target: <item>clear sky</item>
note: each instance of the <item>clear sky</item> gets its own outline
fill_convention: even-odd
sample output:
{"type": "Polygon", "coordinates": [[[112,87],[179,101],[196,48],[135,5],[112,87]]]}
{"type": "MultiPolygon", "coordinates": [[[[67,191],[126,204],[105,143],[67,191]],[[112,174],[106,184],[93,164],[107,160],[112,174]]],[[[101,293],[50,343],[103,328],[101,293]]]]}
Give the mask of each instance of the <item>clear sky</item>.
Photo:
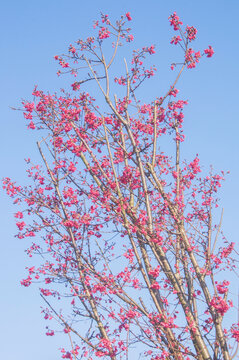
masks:
{"type": "MultiPolygon", "coordinates": [[[[239,194],[238,190],[239,168],[239,131],[238,88],[239,74],[238,65],[239,53],[238,0],[203,0],[199,1],[185,0],[126,0],[117,1],[99,0],[40,0],[8,0],[0,4],[0,54],[0,68],[1,104],[0,109],[1,133],[0,153],[1,161],[1,177],[8,176],[24,184],[25,172],[24,158],[38,159],[35,143],[37,138],[35,133],[26,130],[26,124],[20,112],[13,111],[9,108],[19,106],[21,99],[31,99],[31,92],[36,83],[40,89],[52,92],[64,86],[66,81],[56,75],[57,68],[53,56],[64,52],[69,44],[92,33],[92,23],[98,16],[101,11],[115,18],[129,11],[133,19],[131,25],[135,38],[136,48],[146,45],[156,44],[157,54],[154,58],[154,63],[158,69],[157,76],[152,83],[152,88],[147,87],[147,96],[152,89],[152,96],[159,96],[168,88],[170,76],[169,65],[178,55],[178,51],[173,52],[169,44],[173,32],[168,23],[168,16],[175,10],[186,25],[194,25],[198,30],[198,48],[203,50],[211,44],[215,51],[214,58],[203,61],[196,71],[192,70],[185,73],[178,86],[181,96],[190,101],[186,111],[186,137],[184,155],[193,157],[197,152],[206,169],[212,164],[218,170],[230,170],[230,174],[221,192],[221,204],[224,208],[224,230],[229,240],[238,243],[239,194]]],[[[24,288],[20,287],[20,281],[25,275],[24,267],[31,264],[24,251],[27,246],[26,240],[20,240],[13,237],[17,231],[12,215],[15,210],[10,201],[1,190],[0,280],[1,284],[0,309],[1,329],[0,358],[7,360],[55,360],[60,359],[59,347],[65,342],[59,336],[49,337],[44,336],[45,324],[40,313],[40,306],[44,305],[39,297],[37,287],[24,288]]]]}

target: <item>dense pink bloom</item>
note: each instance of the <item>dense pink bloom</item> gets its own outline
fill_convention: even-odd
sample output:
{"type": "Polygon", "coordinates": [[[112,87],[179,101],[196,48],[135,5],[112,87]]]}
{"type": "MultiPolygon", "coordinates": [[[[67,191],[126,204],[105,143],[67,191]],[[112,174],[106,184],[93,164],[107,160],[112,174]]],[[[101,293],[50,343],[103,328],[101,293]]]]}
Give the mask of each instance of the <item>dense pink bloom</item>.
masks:
{"type": "Polygon", "coordinates": [[[220,297],[215,297],[211,300],[210,305],[213,308],[222,316],[229,310],[229,306],[225,300],[223,298],[219,296],[220,297]]]}
{"type": "MultiPolygon", "coordinates": [[[[115,55],[121,46],[133,40],[128,24],[132,19],[128,11],[114,26],[107,15],[101,14],[101,22],[95,22],[96,36],[77,41],[75,47],[70,44],[66,55],[54,57],[73,79],[70,83],[73,90],[81,90],[76,93],[62,89],[61,95],[34,90],[34,103],[22,103],[24,116],[32,129],[43,130],[44,141],[37,143],[43,159],[43,166],[35,165],[31,160],[27,160],[27,174],[32,182],[31,186],[18,187],[8,178],[4,180],[4,187],[22,211],[15,212],[19,238],[35,237],[39,244],[28,245],[27,253],[31,258],[33,254],[42,255],[42,260],[26,268],[28,277],[20,282],[27,288],[32,282],[43,284],[40,293],[54,302],[62,299],[69,312],[69,316],[57,305],[59,317],[52,307],[43,309],[44,320],[50,320],[52,315],[62,323],[64,333],[75,336],[73,341],[77,341],[75,327],[82,332],[83,343],[80,348],[73,342],[70,350],[61,349],[63,359],[88,358],[134,358],[137,342],[145,345],[143,358],[148,353],[150,360],[164,360],[174,356],[179,360],[186,359],[192,355],[194,340],[210,332],[211,342],[219,341],[214,331],[215,321],[226,313],[231,305],[227,298],[229,282],[218,276],[218,282],[214,281],[214,272],[217,267],[228,266],[233,245],[226,242],[211,249],[208,238],[210,222],[209,209],[216,200],[215,194],[221,182],[221,176],[202,176],[198,157],[189,162],[178,156],[179,145],[184,139],[183,129],[185,100],[178,98],[177,82],[182,71],[196,66],[201,56],[201,52],[189,46],[196,36],[197,30],[193,27],[181,28],[182,23],[175,12],[170,18],[170,23],[176,32],[170,43],[180,46],[181,58],[173,59],[172,67],[179,66],[179,74],[163,93],[158,92],[152,100],[138,99],[134,94],[144,81],[154,75],[155,67],[147,64],[147,58],[156,52],[154,45],[143,47],[133,51],[130,66],[120,71],[115,55]],[[163,139],[168,136],[176,148],[176,156],[170,145],[168,152],[163,139]],[[98,102],[98,85],[104,96],[101,100],[106,100],[106,106],[98,102]],[[104,46],[112,52],[104,56],[103,39],[110,38],[104,46]],[[117,84],[122,85],[120,94],[114,96],[114,88],[118,88],[117,84]],[[198,302],[198,316],[193,317],[198,302]],[[87,320],[81,330],[81,320],[87,320]],[[100,62],[105,71],[98,70],[100,62]],[[65,289],[57,292],[62,284],[65,289]],[[113,79],[112,90],[108,86],[113,79]],[[213,278],[213,287],[209,277],[213,278]]],[[[235,325],[231,330],[231,338],[239,339],[239,328],[235,325]]],[[[213,51],[211,47],[205,51],[204,58],[212,56],[213,51]]],[[[194,357],[200,357],[202,353],[199,345],[194,357]]],[[[47,327],[47,336],[53,336],[54,332],[47,327]]],[[[217,231],[212,222],[212,231],[217,231]]]]}

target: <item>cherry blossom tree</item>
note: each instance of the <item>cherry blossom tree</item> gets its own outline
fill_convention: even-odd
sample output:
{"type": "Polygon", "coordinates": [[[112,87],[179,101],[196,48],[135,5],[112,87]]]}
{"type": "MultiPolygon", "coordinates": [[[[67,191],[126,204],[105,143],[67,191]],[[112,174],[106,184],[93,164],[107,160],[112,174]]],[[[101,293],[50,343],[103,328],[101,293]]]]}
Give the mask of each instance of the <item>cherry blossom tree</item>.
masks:
{"type": "Polygon", "coordinates": [[[106,14],[93,24],[96,35],[69,45],[68,54],[54,57],[62,69],[57,74],[70,73],[74,78],[71,91],[51,95],[35,88],[33,92],[33,101],[22,101],[23,113],[30,129],[42,132],[37,144],[42,161],[41,165],[35,165],[29,158],[27,172],[32,185],[20,186],[5,177],[3,186],[19,208],[15,215],[19,239],[31,237],[33,241],[27,252],[29,256],[40,255],[41,262],[27,269],[29,275],[21,282],[26,288],[33,283],[40,283],[40,293],[44,301],[43,317],[49,321],[46,334],[54,336],[55,319],[69,338],[69,349],[61,348],[62,359],[130,359],[134,358],[190,360],[231,359],[236,356],[236,345],[239,340],[239,327],[236,308],[230,297],[229,271],[236,271],[236,251],[232,242],[226,240],[221,231],[222,215],[219,224],[215,223],[214,216],[218,203],[218,191],[224,178],[224,173],[215,174],[212,170],[203,176],[198,156],[188,161],[180,158],[180,151],[184,141],[183,125],[184,117],[183,110],[188,101],[178,99],[177,82],[184,70],[195,68],[202,58],[211,58],[214,52],[211,46],[200,52],[192,48],[198,31],[192,26],[185,27],[175,12],[168,18],[175,33],[170,43],[181,48],[182,61],[171,64],[171,69],[176,73],[175,80],[163,96],[156,96],[148,104],[138,97],[138,89],[144,86],[145,81],[153,77],[156,70],[154,66],[147,67],[147,57],[155,54],[155,47],[151,45],[134,51],[130,60],[122,59],[122,47],[134,41],[129,24],[131,17],[128,12],[114,24],[106,14]],[[174,147],[173,153],[165,152],[163,138],[174,147]],[[123,67],[119,75],[119,63],[123,67]]]}

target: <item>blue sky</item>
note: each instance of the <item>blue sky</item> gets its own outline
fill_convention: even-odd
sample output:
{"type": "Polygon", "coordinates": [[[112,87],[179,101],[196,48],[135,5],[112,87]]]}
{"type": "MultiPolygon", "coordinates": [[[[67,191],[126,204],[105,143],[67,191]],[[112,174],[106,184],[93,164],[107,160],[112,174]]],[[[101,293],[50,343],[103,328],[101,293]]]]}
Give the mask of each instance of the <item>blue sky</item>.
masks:
{"type": "MultiPolygon", "coordinates": [[[[186,121],[185,125],[187,138],[183,155],[191,157],[198,153],[206,170],[212,163],[217,170],[230,170],[230,174],[221,192],[221,204],[224,208],[224,232],[230,240],[238,243],[237,223],[239,214],[238,207],[239,150],[238,137],[239,132],[238,87],[239,72],[238,67],[239,50],[238,41],[239,34],[238,25],[239,2],[235,0],[207,0],[195,1],[178,0],[118,1],[43,0],[39,1],[30,0],[10,1],[1,3],[0,28],[1,28],[0,53],[1,105],[0,109],[1,133],[1,177],[8,176],[24,184],[25,168],[24,157],[38,158],[35,144],[37,137],[35,133],[27,131],[22,114],[9,108],[19,106],[21,99],[31,99],[31,92],[36,83],[40,88],[52,92],[66,85],[66,79],[58,78],[56,74],[57,68],[53,56],[66,51],[68,45],[81,37],[89,36],[92,32],[92,21],[97,19],[100,12],[107,13],[115,19],[126,12],[130,12],[133,18],[131,25],[135,38],[135,47],[156,44],[157,52],[153,60],[158,69],[157,76],[147,90],[147,97],[150,89],[153,96],[160,96],[170,85],[171,74],[168,65],[179,56],[178,50],[174,52],[168,43],[173,33],[168,22],[168,16],[175,10],[186,25],[194,25],[198,30],[198,48],[204,50],[210,43],[215,51],[214,58],[203,61],[197,69],[185,73],[179,83],[180,95],[189,101],[186,113],[186,121]]],[[[0,357],[9,360],[24,360],[61,359],[58,349],[65,340],[60,337],[45,337],[45,324],[40,313],[41,300],[36,287],[24,289],[20,285],[20,280],[25,276],[24,267],[31,265],[23,250],[28,246],[25,242],[14,238],[16,231],[13,218],[14,208],[8,198],[1,192],[1,228],[0,247],[1,259],[0,264],[1,290],[0,303],[1,325],[1,336],[0,357]]]]}

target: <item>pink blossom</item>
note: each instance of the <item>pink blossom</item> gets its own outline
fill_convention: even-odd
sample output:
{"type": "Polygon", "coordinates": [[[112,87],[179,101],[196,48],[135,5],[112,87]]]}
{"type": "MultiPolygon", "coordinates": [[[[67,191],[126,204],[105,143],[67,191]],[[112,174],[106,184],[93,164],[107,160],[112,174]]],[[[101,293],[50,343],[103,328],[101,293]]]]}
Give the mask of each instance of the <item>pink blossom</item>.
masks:
{"type": "Polygon", "coordinates": [[[179,92],[179,90],[175,88],[173,89],[169,92],[170,97],[171,96],[177,97],[176,96],[179,92]]]}
{"type": "Polygon", "coordinates": [[[107,28],[103,27],[99,30],[99,39],[103,40],[104,39],[109,38],[110,34],[110,33],[107,28]]]}
{"type": "Polygon", "coordinates": [[[70,164],[68,168],[68,171],[71,172],[75,172],[76,170],[76,168],[73,162],[70,162],[70,164]]]}
{"type": "Polygon", "coordinates": [[[215,53],[214,52],[213,48],[209,45],[208,49],[205,49],[204,52],[207,56],[208,57],[213,57],[211,56],[215,53]]]}
{"type": "Polygon", "coordinates": [[[224,294],[228,292],[228,288],[227,287],[230,283],[229,281],[225,281],[224,279],[223,283],[220,283],[216,285],[218,293],[220,294],[224,294]]]}
{"type": "Polygon", "coordinates": [[[36,127],[33,121],[31,121],[28,126],[28,128],[32,129],[33,131],[36,127]]]}
{"type": "Polygon", "coordinates": [[[132,20],[132,17],[131,17],[129,12],[127,12],[126,15],[127,20],[130,21],[132,20]]]}
{"type": "Polygon", "coordinates": [[[159,275],[160,271],[160,267],[158,265],[156,268],[149,271],[149,275],[150,275],[155,278],[157,278],[159,275]]]}
{"type": "Polygon", "coordinates": [[[74,46],[70,44],[69,48],[69,52],[71,52],[73,54],[77,53],[76,52],[76,50],[74,46]]]}
{"type": "Polygon", "coordinates": [[[34,103],[32,102],[33,103],[28,102],[27,103],[23,103],[24,107],[26,110],[26,111],[31,112],[34,110],[34,103]]]}
{"type": "Polygon", "coordinates": [[[16,224],[20,231],[24,229],[25,225],[26,225],[25,222],[20,222],[16,223],[16,224]]]}
{"type": "Polygon", "coordinates": [[[126,39],[127,42],[130,42],[134,40],[134,36],[131,34],[129,35],[128,36],[126,39]]]}
{"type": "Polygon", "coordinates": [[[228,247],[223,248],[221,252],[221,256],[220,254],[221,259],[226,258],[230,255],[234,248],[235,244],[234,242],[233,242],[229,244],[228,247]]]}
{"type": "Polygon", "coordinates": [[[15,217],[16,218],[22,219],[23,217],[23,213],[19,211],[14,215],[15,217]]]}
{"type": "Polygon", "coordinates": [[[197,32],[197,29],[192,26],[191,27],[187,26],[186,28],[186,32],[188,40],[190,41],[195,40],[197,32]]]}
{"type": "Polygon", "coordinates": [[[237,324],[233,324],[231,330],[232,336],[236,341],[237,342],[239,343],[239,323],[237,324]]]}
{"type": "Polygon", "coordinates": [[[48,330],[46,333],[47,336],[54,336],[54,331],[52,330],[48,330]]]}
{"type": "Polygon", "coordinates": [[[223,298],[219,296],[220,297],[215,297],[211,300],[210,305],[213,308],[222,316],[229,310],[229,306],[225,300],[223,298]]]}
{"type": "Polygon", "coordinates": [[[155,47],[156,46],[152,45],[149,47],[143,47],[143,51],[144,51],[150,54],[150,55],[155,54],[155,47]]]}
{"type": "Polygon", "coordinates": [[[158,282],[156,280],[151,286],[152,289],[156,289],[157,290],[161,288],[158,282]]]}
{"type": "Polygon", "coordinates": [[[169,18],[170,22],[170,25],[173,26],[175,31],[179,30],[180,26],[181,25],[183,24],[179,19],[178,15],[177,15],[175,11],[169,18]]]}
{"type": "Polygon", "coordinates": [[[21,282],[21,286],[22,285],[26,287],[29,287],[30,286],[32,281],[31,282],[32,278],[29,276],[28,275],[27,279],[23,279],[21,282]]]}
{"type": "Polygon", "coordinates": [[[170,43],[176,45],[178,44],[178,42],[182,41],[181,37],[179,36],[175,36],[171,39],[170,43]]]}
{"type": "Polygon", "coordinates": [[[80,83],[78,82],[73,82],[75,83],[71,84],[73,90],[75,91],[80,89],[80,83]]]}

